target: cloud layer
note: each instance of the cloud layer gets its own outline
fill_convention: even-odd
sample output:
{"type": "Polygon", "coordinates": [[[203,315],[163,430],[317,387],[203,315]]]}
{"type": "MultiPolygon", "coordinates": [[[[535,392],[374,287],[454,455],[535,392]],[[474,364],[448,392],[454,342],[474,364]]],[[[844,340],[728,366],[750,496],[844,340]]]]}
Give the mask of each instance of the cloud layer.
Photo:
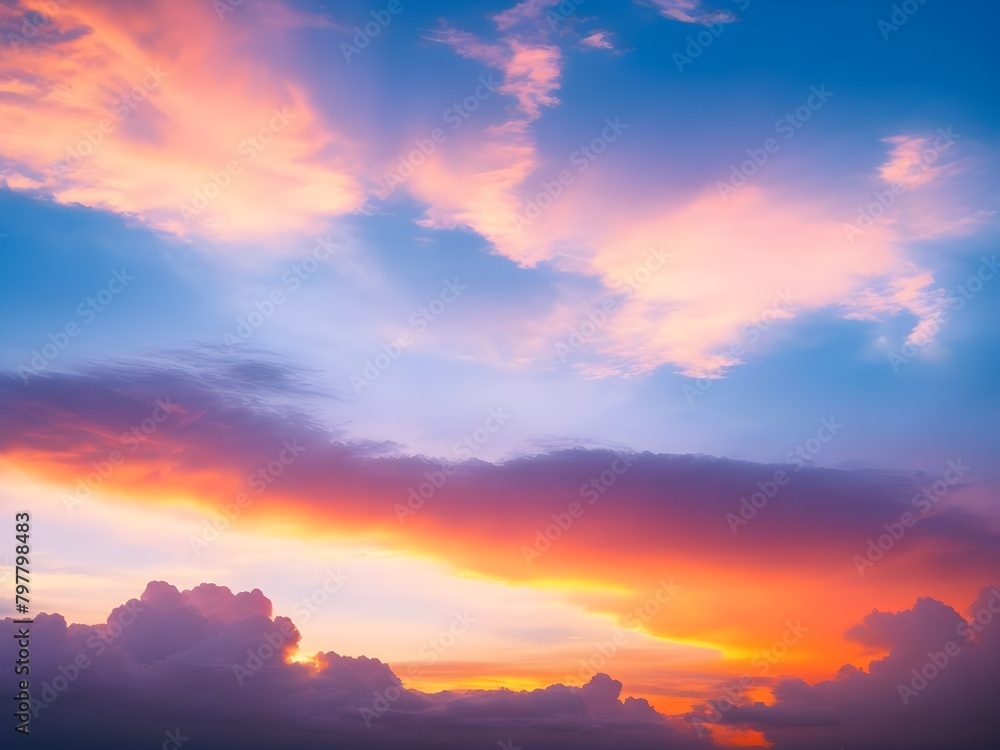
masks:
{"type": "MultiPolygon", "coordinates": [[[[360,748],[550,747],[708,748],[724,728],[761,731],[775,748],[819,748],[841,743],[881,749],[951,747],[961,750],[986,750],[1000,735],[994,708],[1000,662],[1000,591],[993,587],[981,593],[965,618],[935,599],[920,599],[912,609],[895,613],[872,613],[848,634],[869,646],[890,650],[864,670],[846,666],[834,680],[811,685],[798,678],[778,682],[773,703],[713,703],[685,718],[667,719],[642,700],[621,697],[622,684],[601,673],[581,687],[552,686],[531,691],[499,690],[427,693],[407,689],[389,667],[377,659],[323,652],[307,656],[298,653],[299,634],[291,620],[273,615],[270,601],[258,590],[234,594],[228,588],[206,583],[186,591],[156,580],[138,597],[115,608],[102,625],[69,625],[59,614],[39,614],[31,628],[32,740],[48,744],[72,741],[78,747],[126,748],[181,737],[215,748],[266,748],[277,742],[308,749],[344,744],[360,748]]],[[[16,658],[18,625],[8,618],[0,621],[0,656],[11,662],[16,658]]]]}
{"type": "MultiPolygon", "coordinates": [[[[0,436],[5,463],[63,487],[52,499],[71,512],[90,495],[88,479],[156,407],[156,399],[170,399],[174,413],[114,470],[93,496],[103,502],[173,503],[178,496],[196,498],[209,529],[211,520],[243,493],[253,501],[232,528],[266,536],[274,523],[286,533],[344,538],[440,559],[450,565],[509,581],[540,584],[567,581],[568,595],[593,610],[623,619],[668,577],[684,587],[685,605],[652,617],[644,627],[657,636],[712,645],[735,658],[775,639],[786,620],[803,618],[816,635],[798,650],[813,670],[830,669],[859,656],[860,648],[840,635],[873,607],[901,607],[925,594],[952,601],[972,598],[1000,562],[1000,547],[985,500],[992,489],[976,480],[975,470],[960,463],[942,464],[943,478],[885,470],[835,470],[812,467],[811,460],[843,428],[833,415],[818,416],[816,434],[790,442],[785,464],[763,465],[710,457],[572,449],[515,457],[496,465],[471,458],[451,463],[406,454],[399,445],[355,442],[345,434],[333,434],[289,405],[299,393],[304,398],[313,390],[297,371],[269,361],[235,367],[206,352],[191,354],[185,367],[156,365],[36,378],[26,385],[10,376],[2,381],[0,401],[7,415],[0,436]],[[613,600],[574,589],[571,581],[584,581],[629,592],[613,600]],[[912,521],[882,555],[877,543],[906,513],[912,521]],[[295,461],[273,475],[267,468],[287,453],[295,445],[295,461]],[[734,595],[733,570],[739,570],[739,595],[734,595]],[[830,596],[842,602],[831,612],[830,596]]],[[[492,410],[493,419],[505,419],[500,405],[492,410]]]]}
{"type": "MultiPolygon", "coordinates": [[[[259,590],[234,594],[227,588],[205,583],[187,592],[154,580],[139,597],[116,608],[102,625],[68,625],[60,614],[39,614],[31,628],[32,741],[50,746],[71,742],[75,747],[114,749],[159,744],[179,735],[190,739],[191,747],[238,748],[271,748],[278,744],[300,748],[496,748],[498,743],[556,748],[605,747],[624,744],[632,748],[707,748],[690,727],[657,714],[645,701],[621,697],[621,684],[602,674],[580,689],[558,685],[530,692],[505,690],[426,694],[406,689],[388,666],[376,659],[319,652],[307,662],[291,662],[300,636],[290,620],[272,616],[270,603],[259,590]]],[[[1,654],[5,661],[15,659],[17,625],[9,618],[0,621],[1,654]]]]}

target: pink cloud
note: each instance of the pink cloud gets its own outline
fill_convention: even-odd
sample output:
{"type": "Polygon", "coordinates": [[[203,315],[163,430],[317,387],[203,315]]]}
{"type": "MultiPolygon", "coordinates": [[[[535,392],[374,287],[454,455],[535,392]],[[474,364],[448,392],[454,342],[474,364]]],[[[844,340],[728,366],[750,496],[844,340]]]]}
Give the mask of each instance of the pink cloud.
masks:
{"type": "Polygon", "coordinates": [[[886,183],[897,183],[907,189],[912,189],[928,183],[953,170],[953,167],[946,166],[945,154],[954,146],[954,141],[948,134],[933,136],[897,135],[882,140],[892,146],[887,159],[879,168],[879,174],[886,183]]]}
{"type": "Polygon", "coordinates": [[[51,18],[46,44],[27,41],[0,61],[4,89],[17,95],[0,98],[0,117],[6,125],[2,152],[11,165],[6,179],[10,186],[49,192],[58,200],[130,214],[167,231],[227,240],[268,237],[293,232],[319,231],[328,216],[355,210],[363,200],[351,143],[320,119],[292,71],[260,56],[259,49],[286,50],[297,28],[327,23],[322,19],[292,10],[280,2],[269,4],[263,14],[244,8],[220,21],[211,3],[181,4],[159,1],[140,5],[81,0],[63,5],[51,18]]]}
{"type": "Polygon", "coordinates": [[[536,20],[549,8],[559,5],[564,0],[524,0],[515,6],[496,15],[493,19],[499,29],[504,31],[524,22],[536,20]]]}
{"type": "Polygon", "coordinates": [[[613,50],[614,46],[610,40],[610,33],[606,31],[601,30],[593,33],[581,40],[581,44],[592,49],[598,49],[613,50]]]}
{"type": "MultiPolygon", "coordinates": [[[[556,106],[560,101],[552,93],[560,87],[562,56],[558,46],[525,42],[515,37],[504,38],[495,44],[485,42],[470,33],[447,27],[428,36],[431,40],[445,43],[463,57],[471,59],[499,70],[505,76],[499,91],[517,99],[519,112],[525,117],[515,120],[521,128],[540,116],[542,107],[556,106]]],[[[510,129],[500,125],[500,130],[510,129]]]]}
{"type": "MultiPolygon", "coordinates": [[[[458,137],[453,138],[447,154],[440,152],[433,154],[409,182],[410,193],[430,206],[419,223],[425,227],[447,229],[460,227],[472,229],[499,247],[515,248],[517,232],[512,220],[521,205],[518,189],[537,167],[539,159],[536,144],[529,131],[531,123],[541,116],[543,108],[556,106],[560,102],[554,93],[560,86],[563,59],[560,49],[553,45],[525,41],[515,36],[501,38],[496,44],[487,43],[466,32],[445,29],[430,36],[433,40],[446,43],[462,56],[496,68],[504,76],[498,92],[516,99],[516,103],[506,120],[476,127],[466,127],[458,137]]],[[[521,262],[531,262],[531,257],[514,252],[521,262]]]]}
{"type": "Polygon", "coordinates": [[[652,0],[653,5],[658,8],[662,16],[681,22],[708,25],[718,23],[731,23],[737,20],[735,14],[726,10],[708,11],[703,9],[701,0],[652,0]]]}
{"type": "Polygon", "coordinates": [[[550,107],[559,104],[559,99],[551,93],[560,87],[562,55],[558,47],[552,46],[527,44],[514,39],[509,42],[511,53],[504,67],[505,81],[500,90],[504,93],[516,97],[520,108],[530,120],[536,120],[540,115],[542,107],[550,107]]]}
{"type": "MultiPolygon", "coordinates": [[[[602,161],[573,176],[573,183],[532,221],[516,221],[541,184],[532,167],[542,159],[526,146],[517,162],[496,148],[494,165],[479,153],[463,164],[481,166],[457,185],[455,172],[441,171],[418,195],[433,204],[428,213],[439,226],[462,225],[477,231],[501,254],[526,267],[545,261],[566,272],[597,277],[606,289],[605,295],[587,298],[565,293],[548,316],[549,345],[526,335],[517,350],[503,355],[509,363],[553,356],[554,347],[589,310],[611,301],[616,309],[572,361],[589,376],[637,375],[668,365],[691,377],[718,377],[765,347],[779,344],[783,324],[807,313],[823,310],[847,319],[876,321],[907,314],[916,318],[908,338],[924,337],[948,302],[931,269],[914,262],[908,248],[911,242],[965,234],[981,224],[984,217],[968,210],[968,199],[951,178],[958,168],[939,166],[935,184],[899,194],[876,222],[848,225],[836,195],[810,199],[771,187],[747,185],[725,199],[710,189],[692,197],[656,198],[658,186],[609,192],[608,185],[621,180],[602,161]],[[625,280],[646,262],[656,247],[671,255],[669,264],[638,285],[625,280]],[[790,294],[794,302],[775,304],[781,292],[790,294]],[[459,185],[476,185],[468,195],[459,185]]],[[[883,188],[875,184],[871,193],[858,198],[866,207],[883,188]]],[[[557,165],[548,167],[548,181],[557,173],[557,165]]],[[[886,171],[880,168],[872,178],[882,180],[886,171]]]]}

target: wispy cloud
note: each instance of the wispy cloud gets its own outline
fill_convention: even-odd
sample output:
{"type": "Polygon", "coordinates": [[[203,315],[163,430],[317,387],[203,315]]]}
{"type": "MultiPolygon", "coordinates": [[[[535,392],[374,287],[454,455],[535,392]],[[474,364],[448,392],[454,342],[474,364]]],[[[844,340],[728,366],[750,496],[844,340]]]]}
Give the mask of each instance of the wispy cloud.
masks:
{"type": "Polygon", "coordinates": [[[493,17],[494,22],[501,31],[505,31],[524,22],[537,20],[548,9],[559,5],[563,0],[525,0],[493,17]]]}
{"type": "Polygon", "coordinates": [[[159,0],[139,6],[114,4],[100,0],[74,0],[48,19],[44,45],[28,40],[0,57],[0,77],[7,95],[0,97],[0,114],[6,132],[0,152],[10,165],[7,181],[12,186],[52,195],[58,200],[133,215],[156,227],[180,234],[227,240],[262,239],[294,232],[319,231],[328,216],[354,211],[363,201],[350,140],[321,118],[295,73],[279,59],[298,29],[324,24],[324,20],[273,2],[265,14],[238,13],[221,22],[211,4],[176,4],[159,0]]]}
{"type": "Polygon", "coordinates": [[[734,23],[737,19],[736,13],[726,10],[707,10],[702,7],[702,0],[650,0],[663,16],[680,22],[707,25],[718,23],[734,23]]]}
{"type": "Polygon", "coordinates": [[[582,39],[580,44],[593,49],[597,49],[614,50],[614,45],[611,40],[611,35],[609,31],[599,30],[582,39]]]}

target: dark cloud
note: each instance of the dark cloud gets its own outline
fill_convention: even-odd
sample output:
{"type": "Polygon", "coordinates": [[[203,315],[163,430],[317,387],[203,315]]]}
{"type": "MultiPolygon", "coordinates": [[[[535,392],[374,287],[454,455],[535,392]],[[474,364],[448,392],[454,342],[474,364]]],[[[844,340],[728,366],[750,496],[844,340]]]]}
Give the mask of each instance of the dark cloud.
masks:
{"type": "MultiPolygon", "coordinates": [[[[271,602],[258,590],[234,594],[229,589],[206,583],[183,593],[165,582],[151,582],[141,597],[122,604],[101,625],[67,625],[61,615],[38,615],[31,629],[32,747],[131,748],[162,745],[167,731],[179,731],[194,748],[437,748],[514,748],[713,748],[687,721],[665,718],[641,699],[621,698],[622,684],[602,673],[580,688],[557,685],[531,691],[500,690],[428,693],[407,690],[388,666],[377,659],[320,653],[315,666],[286,661],[296,650],[300,637],[292,621],[271,615],[271,602]]],[[[910,611],[871,614],[848,635],[872,647],[890,648],[889,654],[864,670],[846,666],[835,679],[810,685],[798,679],[784,679],[774,687],[775,703],[736,706],[724,714],[723,723],[760,730],[778,750],[844,747],[884,750],[909,748],[987,750],[1000,738],[1000,717],[995,710],[1000,688],[1000,589],[985,589],[964,617],[935,599],[920,599],[910,611]]],[[[0,622],[0,659],[14,662],[17,626],[9,618],[0,622]]]]}
{"type": "MultiPolygon", "coordinates": [[[[190,738],[187,748],[377,748],[496,749],[500,742],[512,741],[514,747],[577,748],[708,748],[685,724],[666,720],[643,700],[621,699],[622,684],[602,673],[581,688],[556,685],[535,691],[500,690],[428,694],[407,690],[387,665],[376,659],[347,657],[331,652],[318,655],[318,667],[286,661],[298,645],[299,633],[287,618],[271,618],[271,604],[259,590],[237,594],[209,583],[182,592],[163,582],[151,582],[142,596],[115,609],[103,625],[67,625],[61,615],[38,615],[31,630],[32,747],[128,748],[161,746],[168,730],[190,738]]],[[[6,664],[15,660],[17,626],[8,618],[0,623],[0,656],[6,664]]]]}
{"type": "Polygon", "coordinates": [[[866,671],[846,665],[834,679],[810,685],[798,679],[781,680],[773,690],[776,700],[771,706],[760,703],[738,706],[723,714],[721,721],[761,730],[777,750],[828,747],[871,748],[909,750],[947,748],[955,750],[987,750],[1000,744],[1000,588],[992,587],[983,590],[964,618],[943,603],[929,598],[920,599],[912,609],[896,613],[874,612],[846,635],[872,648],[889,650],[888,656],[872,661],[866,671]]]}

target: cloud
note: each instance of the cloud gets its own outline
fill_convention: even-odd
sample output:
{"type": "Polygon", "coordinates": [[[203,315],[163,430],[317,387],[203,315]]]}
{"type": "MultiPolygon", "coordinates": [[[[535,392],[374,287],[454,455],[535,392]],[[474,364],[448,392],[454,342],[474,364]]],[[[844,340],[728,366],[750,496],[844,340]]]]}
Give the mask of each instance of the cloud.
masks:
{"type": "Polygon", "coordinates": [[[515,361],[546,356],[555,365],[556,345],[593,310],[609,303],[615,309],[573,357],[573,366],[592,377],[646,374],[666,366],[691,377],[722,377],[729,370],[779,344],[782,329],[797,318],[819,312],[851,320],[882,321],[905,315],[914,317],[908,339],[922,338],[949,305],[948,295],[928,261],[913,251],[915,243],[965,235],[982,225],[985,216],[973,210],[972,184],[959,181],[957,167],[942,165],[937,180],[893,196],[889,209],[877,200],[887,193],[881,169],[871,176],[871,191],[854,198],[831,195],[807,196],[784,185],[748,184],[723,196],[712,187],[669,198],[652,178],[640,178],[614,193],[606,188],[619,177],[603,160],[588,166],[537,218],[514,225],[513,216],[525,216],[524,190],[507,183],[475,223],[500,254],[526,266],[546,262],[563,272],[586,275],[602,283],[604,294],[566,295],[550,314],[548,346],[536,347],[534,337],[507,357],[515,361]],[[651,258],[658,252],[670,257],[650,271],[651,258]],[[859,208],[839,208],[847,199],[859,208]]]}
{"type": "Polygon", "coordinates": [[[523,117],[496,127],[498,131],[522,130],[532,121],[540,117],[542,108],[558,105],[559,100],[553,93],[560,85],[562,56],[558,46],[528,42],[515,36],[502,38],[498,44],[485,43],[470,33],[450,28],[445,28],[428,35],[428,39],[446,44],[463,57],[471,59],[502,71],[504,78],[498,91],[517,99],[519,112],[523,117]]]}
{"type": "MultiPolygon", "coordinates": [[[[304,662],[296,660],[300,633],[289,618],[272,616],[271,602],[258,590],[233,594],[229,588],[205,583],[183,592],[163,581],[151,581],[141,596],[114,609],[103,625],[68,625],[60,614],[38,614],[31,628],[32,739],[39,743],[111,750],[161,742],[169,730],[195,742],[217,748],[272,748],[276,744],[301,748],[495,748],[498,742],[516,739],[514,746],[561,748],[627,746],[635,748],[708,748],[682,723],[666,719],[642,700],[620,697],[622,684],[601,673],[580,689],[558,685],[531,691],[500,690],[424,693],[406,689],[389,667],[377,659],[321,652],[304,662]]],[[[0,622],[0,657],[12,663],[16,657],[18,626],[8,617],[0,622]]]]}
{"type": "Polygon", "coordinates": [[[593,376],[645,374],[667,365],[690,377],[717,377],[778,342],[780,328],[799,316],[820,310],[855,319],[881,319],[906,312],[918,317],[914,329],[938,313],[946,303],[930,272],[910,261],[904,245],[890,227],[875,225],[850,242],[846,237],[842,220],[823,206],[770,189],[748,185],[724,199],[711,189],[666,207],[631,204],[618,210],[614,200],[590,194],[597,186],[582,182],[558,212],[552,211],[538,233],[545,237],[578,230],[568,223],[571,214],[591,216],[598,202],[605,204],[603,219],[589,227],[590,240],[581,239],[575,260],[585,272],[600,279],[607,292],[602,298],[588,302],[592,308],[609,299],[615,303],[614,311],[573,361],[576,367],[593,376]],[[656,251],[669,257],[650,265],[656,251]]]}
{"type": "MultiPolygon", "coordinates": [[[[555,93],[561,84],[563,56],[559,46],[525,38],[515,34],[502,35],[496,43],[485,42],[467,32],[446,28],[432,34],[428,38],[448,45],[460,55],[499,70],[503,77],[498,93],[515,98],[516,104],[503,121],[465,127],[460,135],[452,139],[448,153],[437,152],[431,156],[409,182],[408,188],[414,197],[430,205],[418,223],[424,227],[442,229],[469,228],[512,255],[520,262],[532,263],[531,249],[519,240],[512,219],[520,206],[519,188],[538,167],[541,158],[530,126],[542,115],[543,109],[560,104],[555,93]]],[[[508,28],[505,21],[497,21],[501,29],[508,28]]]]}
{"type": "MultiPolygon", "coordinates": [[[[307,96],[299,76],[281,60],[300,29],[329,22],[274,2],[260,8],[237,8],[220,21],[212,3],[111,3],[104,0],[78,0],[62,4],[38,29],[37,35],[8,50],[0,64],[0,117],[5,123],[5,138],[0,153],[7,165],[7,184],[57,199],[135,216],[156,227],[179,234],[225,240],[265,239],[297,232],[319,232],[328,216],[354,211],[364,199],[355,175],[361,172],[352,155],[355,145],[321,118],[307,96]]],[[[11,8],[3,20],[10,27],[11,8]]]]}
{"type": "Polygon", "coordinates": [[[993,707],[1000,692],[1000,590],[990,586],[979,593],[966,619],[940,601],[922,597],[911,609],[893,613],[874,611],[846,635],[871,648],[889,650],[887,655],[871,662],[866,670],[845,666],[834,679],[810,685],[799,679],[784,679],[774,689],[775,703],[746,703],[723,714],[723,721],[759,729],[776,750],[828,746],[887,748],[920,748],[947,747],[959,750],[982,750],[995,745],[1000,736],[1000,719],[993,707]]]}
{"type": "Polygon", "coordinates": [[[955,169],[946,165],[950,161],[945,155],[954,144],[954,140],[947,137],[920,136],[904,134],[886,138],[882,141],[892,146],[887,159],[878,169],[881,178],[888,183],[897,183],[908,189],[919,187],[932,181],[955,169]]]}
{"type": "Polygon", "coordinates": [[[801,647],[803,663],[831,669],[858,656],[861,647],[841,638],[842,633],[873,607],[897,606],[924,594],[955,601],[984,586],[1000,560],[1000,542],[980,507],[992,488],[964,480],[950,489],[947,500],[920,512],[914,500],[933,477],[892,471],[819,469],[808,466],[794,450],[808,435],[790,436],[785,465],[763,465],[718,458],[566,449],[518,457],[496,464],[472,459],[460,461],[446,481],[438,460],[406,454],[399,445],[362,442],[328,430],[294,403],[298,394],[315,392],[293,371],[275,366],[227,368],[207,357],[194,365],[99,368],[83,374],[55,373],[23,383],[16,376],[0,378],[0,406],[7,416],[0,428],[0,464],[52,484],[51,501],[57,508],[123,442],[118,438],[149,415],[156,398],[168,398],[179,409],[87,501],[171,505],[181,496],[195,502],[206,523],[248,486],[248,477],[277,456],[286,440],[304,447],[293,465],[233,523],[233,530],[250,534],[330,535],[407,554],[429,556],[460,569],[527,586],[579,581],[623,591],[622,597],[596,598],[568,583],[568,598],[622,620],[669,576],[683,586],[687,604],[651,619],[645,628],[651,635],[741,653],[773,640],[775,622],[802,617],[816,635],[801,647]],[[868,543],[906,511],[917,513],[917,524],[900,544],[861,577],[854,556],[868,554],[868,543]],[[748,515],[743,501],[773,484],[779,470],[789,479],[760,510],[748,515]],[[548,528],[576,503],[584,512],[565,532],[548,528]],[[500,506],[505,511],[485,527],[480,518],[500,506]],[[289,384],[288,397],[279,401],[272,392],[280,384],[289,384]],[[841,604],[831,612],[831,597],[841,604]],[[779,570],[781,587],[772,585],[779,570]]]}
{"type": "MultiPolygon", "coordinates": [[[[870,178],[874,188],[890,177],[908,181],[903,186],[935,184],[935,190],[899,197],[881,220],[849,224],[839,195],[808,196],[787,186],[749,184],[721,195],[717,186],[671,196],[659,177],[632,176],[627,183],[602,159],[581,169],[569,153],[561,163],[540,152],[530,127],[546,107],[556,106],[563,61],[559,47],[507,31],[495,44],[450,28],[433,36],[463,56],[504,71],[502,92],[517,98],[515,112],[505,122],[469,129],[450,143],[448,153],[436,152],[407,184],[412,195],[428,205],[419,223],[426,228],[474,230],[499,254],[527,268],[546,263],[561,273],[592,277],[605,288],[596,298],[564,289],[549,311],[541,337],[530,330],[500,356],[486,350],[481,356],[504,361],[559,366],[558,347],[589,311],[609,303],[615,310],[573,357],[572,366],[591,377],[645,375],[665,366],[692,378],[718,378],[777,344],[794,319],[819,312],[851,320],[880,321],[905,315],[915,318],[906,340],[922,340],[949,303],[926,261],[918,263],[909,249],[912,243],[969,233],[981,218],[942,194],[959,172],[952,154],[944,155],[954,142],[949,130],[932,137],[897,136],[886,140],[893,147],[888,159],[870,178]],[[671,256],[668,265],[650,276],[642,267],[656,248],[671,256]],[[565,166],[573,184],[559,187],[556,198],[549,186],[565,166]],[[936,167],[925,154],[930,147],[937,148],[936,167]],[[534,203],[545,208],[528,214],[534,203]],[[635,284],[637,271],[647,279],[635,284]]],[[[687,22],[736,21],[732,13],[712,14],[694,2],[659,2],[663,14],[687,22]]],[[[598,30],[581,42],[589,48],[612,48],[608,32],[598,30]]],[[[515,29],[513,18],[540,11],[541,4],[513,8],[501,28],[515,29]]],[[[627,129],[621,146],[607,143],[604,148],[629,150],[627,129]]]]}
{"type": "MultiPolygon", "coordinates": [[[[594,277],[606,292],[593,299],[566,290],[549,311],[543,336],[525,335],[501,356],[505,362],[557,364],[556,348],[588,311],[610,303],[615,310],[573,358],[572,366],[591,377],[645,375],[665,366],[687,376],[717,378],[779,343],[782,329],[799,317],[819,312],[852,320],[879,321],[904,315],[915,318],[907,340],[921,339],[949,304],[931,269],[912,258],[909,243],[966,233],[976,224],[969,211],[937,193],[901,196],[882,221],[848,226],[837,195],[804,198],[800,192],[772,185],[746,185],[725,195],[710,188],[669,197],[663,184],[647,185],[651,178],[635,177],[617,193],[606,188],[622,180],[603,160],[580,171],[568,156],[562,165],[540,152],[529,127],[547,107],[556,106],[563,61],[558,46],[518,35],[514,19],[541,12],[542,4],[523,4],[496,18],[504,32],[495,43],[448,27],[432,36],[463,56],[504,72],[503,91],[518,102],[507,121],[468,130],[430,158],[408,183],[410,194],[429,205],[419,222],[425,228],[474,230],[498,253],[525,267],[547,263],[560,272],[594,277]],[[670,256],[669,264],[650,276],[642,267],[657,247],[670,256]],[[560,166],[570,166],[571,185],[560,187],[557,198],[542,184],[552,184],[560,166]],[[534,201],[546,207],[536,216],[527,213],[534,201]],[[635,284],[636,271],[648,279],[635,284]]],[[[943,154],[955,140],[947,134],[933,137],[900,136],[886,139],[894,147],[887,163],[878,167],[872,179],[934,180],[942,191],[958,171],[943,154]],[[936,165],[921,162],[932,145],[942,154],[936,165]],[[916,178],[911,174],[915,164],[925,169],[916,178]]],[[[662,13],[687,23],[723,20],[694,2],[660,2],[662,13]]],[[[607,32],[598,30],[581,42],[591,48],[613,48],[607,32]]]]}
{"type": "Polygon", "coordinates": [[[493,17],[498,29],[505,31],[525,22],[537,20],[546,10],[560,4],[564,0],[523,0],[523,1],[493,17]]]}
{"type": "MultiPolygon", "coordinates": [[[[205,583],[183,591],[163,581],[150,581],[142,595],[114,608],[103,624],[68,624],[60,614],[37,614],[31,627],[32,734],[37,742],[113,750],[155,740],[169,730],[217,748],[267,748],[278,740],[295,747],[424,748],[494,747],[510,740],[514,747],[714,748],[707,738],[699,739],[693,729],[711,710],[711,701],[682,719],[667,719],[642,699],[622,698],[622,683],[600,673],[578,688],[559,684],[529,691],[505,689],[427,693],[408,689],[388,665],[376,658],[347,656],[331,651],[302,655],[298,629],[289,618],[273,615],[271,603],[260,590],[234,593],[227,587],[205,583]]],[[[846,665],[834,679],[812,684],[790,676],[776,681],[773,702],[739,700],[708,727],[719,736],[727,729],[757,730],[777,750],[859,745],[876,750],[947,746],[962,750],[985,750],[1000,736],[1000,722],[992,709],[1000,684],[1000,590],[993,586],[982,589],[965,617],[936,599],[920,598],[912,608],[894,613],[874,611],[846,634],[869,648],[889,650],[865,670],[846,665]]],[[[8,618],[0,620],[0,658],[14,662],[19,624],[8,618]]]]}
{"type": "Polygon", "coordinates": [[[613,50],[614,46],[611,40],[611,33],[603,30],[599,30],[580,40],[582,45],[589,48],[598,49],[613,50]]]}
{"type": "Polygon", "coordinates": [[[725,10],[707,11],[702,6],[702,0],[651,0],[653,4],[664,17],[685,23],[708,25],[719,23],[734,23],[738,18],[733,12],[725,10]]]}

